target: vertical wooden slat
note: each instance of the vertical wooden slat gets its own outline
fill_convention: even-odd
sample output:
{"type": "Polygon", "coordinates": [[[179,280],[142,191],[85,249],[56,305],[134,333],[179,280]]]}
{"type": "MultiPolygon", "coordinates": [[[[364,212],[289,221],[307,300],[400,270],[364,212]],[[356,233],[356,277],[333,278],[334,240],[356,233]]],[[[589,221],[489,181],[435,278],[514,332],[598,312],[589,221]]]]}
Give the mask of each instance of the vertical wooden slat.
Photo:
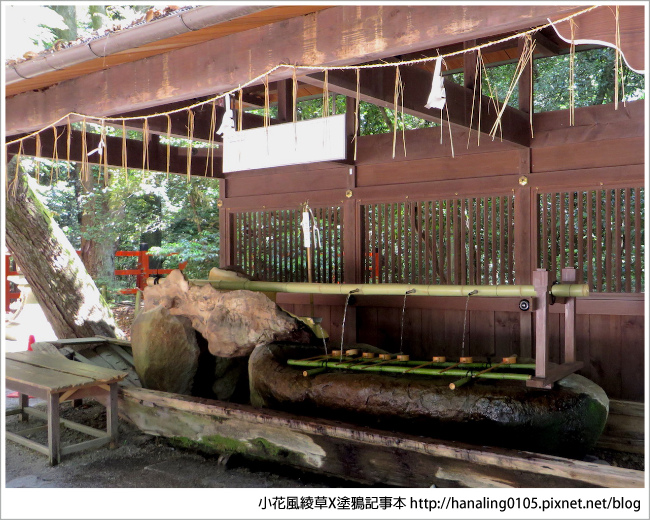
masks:
{"type": "Polygon", "coordinates": [[[642,256],[643,254],[641,250],[641,232],[643,225],[641,219],[641,194],[645,189],[642,187],[637,187],[634,191],[634,197],[635,237],[635,292],[643,292],[642,275],[642,256]]]}
{"type": "Polygon", "coordinates": [[[374,258],[373,279],[377,284],[381,281],[380,277],[382,261],[381,262],[380,252],[376,249],[377,235],[377,205],[370,205],[367,207],[371,208],[372,235],[371,248],[373,252],[374,258]]]}
{"type": "Polygon", "coordinates": [[[467,199],[464,197],[460,199],[460,213],[459,217],[460,221],[460,272],[461,270],[460,284],[468,284],[467,277],[467,265],[466,242],[466,224],[465,220],[466,206],[467,199]]]}
{"type": "Polygon", "coordinates": [[[381,273],[384,266],[384,255],[383,251],[379,247],[379,204],[371,204],[372,210],[373,229],[374,229],[372,241],[372,246],[376,256],[377,262],[377,268],[375,280],[377,283],[381,283],[381,273]]]}
{"type": "Polygon", "coordinates": [[[541,234],[539,248],[539,267],[548,269],[548,256],[549,252],[548,235],[548,227],[547,220],[548,216],[547,205],[547,194],[539,194],[539,202],[542,206],[541,216],[542,214],[541,223],[541,234]]]}
{"type": "Polygon", "coordinates": [[[497,229],[496,225],[497,221],[496,214],[496,201],[501,197],[491,197],[491,219],[492,221],[491,254],[492,285],[497,283],[497,249],[496,245],[497,241],[497,229]]]}
{"type": "Polygon", "coordinates": [[[270,262],[271,264],[269,245],[266,239],[268,235],[269,218],[267,210],[263,210],[260,216],[262,224],[260,232],[261,232],[261,237],[262,243],[261,252],[262,252],[265,264],[264,267],[265,279],[270,282],[271,278],[270,262]]]}
{"type": "MultiPolygon", "coordinates": [[[[514,195],[504,196],[504,227],[502,227],[501,232],[507,239],[507,248],[504,254],[505,260],[503,283],[514,283],[514,257],[513,244],[515,233],[516,225],[514,217],[515,213],[514,204],[515,202],[514,195]]],[[[530,235],[526,243],[530,251],[530,242],[534,239],[530,235]]],[[[530,214],[530,206],[529,211],[525,214],[530,214]]]]}
{"type": "Polygon", "coordinates": [[[326,235],[327,237],[327,245],[323,240],[323,247],[325,262],[327,269],[327,274],[326,283],[334,283],[335,275],[337,267],[335,261],[336,254],[335,249],[336,246],[334,228],[335,210],[335,206],[329,206],[325,209],[327,225],[326,223],[327,231],[326,235]]]}
{"type": "Polygon", "coordinates": [[[376,237],[381,240],[380,247],[383,247],[384,253],[384,274],[383,279],[385,283],[389,281],[393,275],[393,270],[395,269],[394,260],[394,253],[390,246],[391,239],[390,239],[393,228],[393,204],[382,204],[378,207],[383,208],[383,219],[381,222],[381,234],[376,237]]]}
{"type": "Polygon", "coordinates": [[[469,262],[469,284],[477,284],[478,282],[475,276],[475,271],[474,267],[476,258],[475,255],[475,239],[476,235],[474,231],[474,209],[475,199],[471,197],[468,201],[468,232],[467,241],[469,248],[468,260],[469,262]]]}
{"type": "Polygon", "coordinates": [[[488,205],[489,197],[483,197],[483,221],[484,239],[483,262],[484,282],[482,283],[489,284],[490,282],[490,265],[489,267],[490,251],[491,241],[489,235],[489,230],[488,205]]]}
{"type": "Polygon", "coordinates": [[[444,222],[443,201],[441,200],[436,201],[437,206],[438,226],[437,232],[438,234],[438,249],[437,253],[438,263],[438,268],[441,280],[440,283],[449,283],[448,279],[444,273],[446,273],[445,263],[444,234],[444,222]],[[443,276],[446,280],[443,282],[443,276]]]}
{"type": "Polygon", "coordinates": [[[409,235],[410,237],[410,251],[409,258],[410,262],[406,265],[410,266],[407,270],[408,279],[409,283],[416,283],[418,282],[416,274],[418,266],[416,250],[415,229],[416,231],[415,218],[415,205],[416,203],[412,201],[408,203],[409,207],[410,223],[409,235]]]}
{"type": "Polygon", "coordinates": [[[453,250],[452,221],[453,217],[452,200],[448,199],[444,201],[445,207],[445,236],[446,258],[446,276],[448,284],[453,284],[453,279],[454,275],[453,270],[452,256],[453,250]]]}
{"type": "Polygon", "coordinates": [[[278,244],[278,270],[277,279],[284,281],[284,239],[286,231],[285,220],[286,211],[282,209],[278,211],[278,226],[276,230],[273,238],[278,244]]]}
{"type": "Polygon", "coordinates": [[[605,190],[596,190],[596,231],[595,235],[596,249],[596,256],[595,260],[597,281],[596,279],[596,288],[597,292],[601,292],[603,289],[603,276],[602,278],[603,262],[602,249],[604,237],[603,236],[602,200],[605,190]]]}
{"type": "Polygon", "coordinates": [[[460,199],[454,199],[453,204],[453,229],[454,251],[454,284],[461,284],[461,277],[462,273],[461,268],[461,246],[460,203],[460,199]]]}
{"type": "Polygon", "coordinates": [[[430,253],[431,231],[430,227],[431,209],[432,201],[426,201],[423,205],[424,228],[425,232],[424,235],[424,248],[425,256],[424,260],[425,266],[425,283],[428,284],[436,282],[435,270],[432,270],[432,259],[430,253]],[[429,275],[431,271],[432,276],[429,275]]]}
{"type": "Polygon", "coordinates": [[[558,213],[559,225],[559,233],[557,242],[559,249],[559,264],[553,274],[557,277],[557,273],[560,272],[562,268],[567,267],[566,262],[566,258],[567,232],[565,221],[566,221],[566,213],[567,209],[565,203],[566,193],[561,192],[557,194],[559,201],[559,209],[558,213]]]}
{"type": "Polygon", "coordinates": [[[243,213],[238,213],[236,216],[237,219],[236,228],[238,234],[237,241],[238,245],[234,250],[237,265],[242,265],[243,269],[247,270],[247,255],[250,245],[247,231],[249,228],[249,213],[245,212],[243,213]],[[243,245],[240,249],[239,244],[243,245]]]}
{"type": "MultiPolygon", "coordinates": [[[[321,283],[325,283],[329,282],[329,275],[330,265],[329,258],[327,254],[327,251],[324,247],[318,250],[318,257],[320,264],[320,279],[321,283]]],[[[318,209],[318,217],[319,227],[322,235],[321,238],[327,237],[328,228],[327,227],[328,207],[318,209]]]]}
{"type": "Polygon", "coordinates": [[[585,232],[584,234],[584,200],[585,192],[580,191],[576,193],[577,199],[577,239],[576,243],[577,253],[577,268],[582,277],[583,276],[584,258],[585,232]]]}
{"type": "Polygon", "coordinates": [[[366,204],[361,207],[365,224],[364,235],[364,248],[362,261],[363,269],[363,280],[367,283],[374,280],[368,274],[373,272],[368,270],[368,265],[370,265],[371,269],[374,269],[374,251],[371,246],[371,242],[372,228],[370,222],[370,206],[366,204]]]}
{"type": "Polygon", "coordinates": [[[557,260],[558,232],[557,200],[560,195],[559,193],[554,193],[551,195],[550,218],[550,236],[551,242],[550,244],[551,254],[549,270],[553,279],[558,271],[557,260]]]}
{"type": "Polygon", "coordinates": [[[614,190],[607,189],[605,192],[606,196],[605,203],[605,220],[604,224],[605,240],[605,278],[604,291],[611,291],[614,286],[614,279],[613,281],[614,271],[612,261],[612,255],[613,251],[612,244],[613,227],[612,222],[612,195],[614,194],[614,190]]]}
{"type": "Polygon", "coordinates": [[[567,194],[569,203],[567,207],[568,217],[568,267],[576,267],[575,256],[575,216],[574,218],[576,202],[575,200],[579,193],[574,192],[570,192],[567,194]]]}
{"type": "Polygon", "coordinates": [[[290,232],[289,236],[290,250],[290,273],[289,275],[290,281],[297,281],[296,275],[297,267],[297,258],[299,251],[299,232],[296,223],[296,210],[290,210],[289,215],[289,220],[290,232]]]}
{"type": "Polygon", "coordinates": [[[508,197],[504,196],[500,196],[495,198],[498,202],[498,216],[499,222],[498,226],[499,244],[499,268],[498,277],[495,283],[504,284],[507,280],[505,266],[505,260],[507,253],[505,246],[505,237],[506,233],[510,235],[514,233],[514,229],[509,227],[506,231],[505,222],[505,215],[508,197]]]}
{"type": "Polygon", "coordinates": [[[593,228],[594,222],[594,218],[593,214],[594,208],[594,201],[595,191],[586,191],[587,199],[587,221],[586,225],[587,245],[586,257],[587,265],[587,278],[586,282],[592,287],[594,287],[594,268],[593,247],[594,237],[593,239],[594,232],[593,228]]]}
{"type": "Polygon", "coordinates": [[[632,291],[631,280],[631,246],[632,242],[631,223],[631,213],[632,209],[631,196],[631,188],[626,188],[624,192],[625,199],[624,214],[624,235],[625,263],[625,292],[628,293],[632,291]]]}
{"type": "Polygon", "coordinates": [[[622,209],[622,203],[621,198],[622,194],[622,190],[614,188],[613,193],[615,200],[615,222],[612,228],[612,238],[615,243],[613,244],[615,279],[614,287],[610,287],[610,290],[614,289],[617,292],[621,292],[622,284],[622,262],[621,231],[622,209]]]}
{"type": "Polygon", "coordinates": [[[476,201],[476,272],[477,284],[484,283],[482,275],[483,271],[482,264],[484,256],[483,252],[484,238],[484,231],[481,224],[481,210],[482,198],[477,196],[476,201]]]}

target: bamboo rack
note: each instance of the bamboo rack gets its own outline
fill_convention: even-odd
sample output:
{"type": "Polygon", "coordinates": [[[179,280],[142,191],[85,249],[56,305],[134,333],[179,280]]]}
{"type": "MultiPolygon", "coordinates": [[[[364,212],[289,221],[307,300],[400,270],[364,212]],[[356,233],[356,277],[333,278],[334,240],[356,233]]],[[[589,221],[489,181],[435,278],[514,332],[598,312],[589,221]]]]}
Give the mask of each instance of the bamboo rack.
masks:
{"type": "MultiPolygon", "coordinates": [[[[365,370],[371,372],[396,373],[401,374],[409,370],[408,362],[392,362],[395,363],[400,363],[404,366],[388,365],[377,366],[367,365],[358,365],[353,362],[342,364],[340,362],[312,360],[308,361],[289,359],[286,364],[293,366],[329,368],[348,370],[365,370]]],[[[532,378],[531,374],[489,372],[481,373],[481,370],[461,369],[452,369],[442,372],[443,369],[420,368],[410,369],[409,373],[431,376],[448,376],[471,377],[500,380],[516,380],[525,381],[532,378]]],[[[485,364],[480,364],[480,368],[485,368],[485,364]]],[[[534,368],[534,364],[525,366],[534,368]]]]}
{"type": "MultiPolygon", "coordinates": [[[[338,284],[287,282],[267,282],[243,280],[239,281],[220,281],[204,279],[194,279],[189,281],[197,285],[212,284],[215,288],[225,290],[246,290],[255,291],[312,294],[347,295],[353,292],[357,295],[403,296],[407,291],[414,291],[411,296],[427,296],[466,297],[470,292],[477,291],[476,296],[487,297],[536,297],[537,293],[534,285],[431,285],[386,283],[378,284],[338,284]]],[[[589,286],[585,284],[558,284],[551,287],[548,292],[556,297],[585,297],[589,295],[589,286]]]]}

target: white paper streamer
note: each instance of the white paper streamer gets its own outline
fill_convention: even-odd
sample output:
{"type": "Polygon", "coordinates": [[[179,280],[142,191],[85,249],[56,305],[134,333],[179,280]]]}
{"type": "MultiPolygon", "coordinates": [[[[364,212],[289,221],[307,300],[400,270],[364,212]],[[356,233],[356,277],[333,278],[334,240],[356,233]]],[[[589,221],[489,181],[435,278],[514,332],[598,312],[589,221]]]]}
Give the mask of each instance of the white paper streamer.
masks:
{"type": "Polygon", "coordinates": [[[444,86],[444,81],[441,74],[441,69],[442,57],[437,58],[433,76],[431,92],[430,92],[427,103],[424,107],[429,108],[434,108],[441,109],[444,107],[446,100],[446,92],[444,86]]]}

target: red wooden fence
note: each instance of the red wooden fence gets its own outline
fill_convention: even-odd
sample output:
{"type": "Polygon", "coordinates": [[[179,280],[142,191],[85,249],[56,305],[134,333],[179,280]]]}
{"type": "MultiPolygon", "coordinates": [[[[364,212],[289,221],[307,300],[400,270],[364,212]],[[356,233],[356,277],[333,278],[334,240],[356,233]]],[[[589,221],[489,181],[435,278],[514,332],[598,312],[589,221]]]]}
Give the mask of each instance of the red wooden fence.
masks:
{"type": "MultiPolygon", "coordinates": [[[[137,257],[137,266],[132,269],[121,269],[113,271],[116,276],[136,276],[136,288],[124,289],[118,291],[122,294],[135,294],[138,289],[144,289],[148,276],[155,275],[169,274],[173,269],[152,269],[149,265],[149,258],[150,254],[146,251],[116,251],[115,257],[137,257]]],[[[10,312],[10,305],[12,301],[17,300],[20,296],[20,292],[11,292],[11,283],[8,279],[9,276],[19,274],[16,270],[12,269],[12,260],[11,255],[5,254],[5,306],[6,312],[10,312]]],[[[187,261],[178,264],[178,269],[183,269],[187,266],[187,261]]],[[[170,256],[177,254],[173,252],[170,256]]],[[[76,252],[80,255],[80,250],[76,252]]]]}

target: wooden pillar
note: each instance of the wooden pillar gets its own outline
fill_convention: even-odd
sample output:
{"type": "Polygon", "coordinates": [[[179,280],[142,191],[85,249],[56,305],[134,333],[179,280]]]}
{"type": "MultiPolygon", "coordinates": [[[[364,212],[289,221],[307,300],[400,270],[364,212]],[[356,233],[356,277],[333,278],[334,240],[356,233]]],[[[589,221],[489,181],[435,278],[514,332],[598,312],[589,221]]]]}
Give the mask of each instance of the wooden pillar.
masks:
{"type": "MultiPolygon", "coordinates": [[[[576,360],[576,297],[567,297],[565,303],[565,325],[564,330],[565,338],[564,363],[574,363],[576,360]]],[[[580,283],[581,276],[577,269],[573,268],[563,268],[561,272],[561,277],[562,283],[571,284],[580,283]]]]}
{"type": "Polygon", "coordinates": [[[118,418],[118,406],[117,383],[111,383],[108,397],[106,405],[106,409],[107,432],[112,437],[109,445],[110,448],[116,448],[117,444],[119,431],[118,418]]]}
{"type": "MultiPolygon", "coordinates": [[[[356,167],[354,163],[355,130],[358,126],[356,120],[359,115],[355,113],[356,99],[351,97],[346,97],[346,122],[347,162],[350,166],[346,178],[346,190],[343,202],[343,236],[344,266],[344,283],[359,283],[361,270],[360,263],[361,253],[359,243],[360,226],[356,196],[356,167]]],[[[356,343],[357,337],[356,307],[349,305],[347,312],[344,343],[348,345],[356,343]]]]}
{"type": "MultiPolygon", "coordinates": [[[[520,150],[520,157],[519,172],[520,176],[518,186],[514,190],[514,239],[515,283],[525,285],[532,284],[532,272],[535,267],[535,258],[536,222],[531,211],[534,197],[527,179],[530,172],[530,149],[520,150]]],[[[533,317],[532,312],[520,312],[520,355],[523,359],[532,357],[532,321],[533,317]]]]}
{"type": "Polygon", "coordinates": [[[295,121],[296,114],[293,111],[293,81],[288,79],[276,82],[278,101],[278,119],[283,122],[290,122],[295,121]]]}
{"type": "Polygon", "coordinates": [[[231,252],[231,230],[229,212],[225,205],[226,193],[226,179],[219,179],[219,223],[220,245],[220,267],[230,266],[232,257],[231,252]]]}
{"type": "Polygon", "coordinates": [[[48,441],[49,461],[51,466],[57,465],[60,461],[60,431],[59,408],[59,393],[49,393],[47,405],[48,410],[47,414],[48,420],[48,441]]]}
{"type": "Polygon", "coordinates": [[[536,269],[531,276],[536,293],[534,308],[535,318],[535,377],[542,379],[546,377],[548,369],[548,359],[549,355],[548,348],[549,341],[548,320],[549,303],[551,283],[549,273],[546,269],[536,269]]]}
{"type": "MultiPolygon", "coordinates": [[[[531,58],[524,69],[519,79],[518,88],[518,109],[527,114],[532,114],[534,112],[533,79],[533,59],[531,58]]],[[[518,45],[519,57],[522,53],[524,48],[524,42],[523,38],[519,38],[518,45]]]]}
{"type": "MultiPolygon", "coordinates": [[[[464,86],[470,89],[474,89],[476,82],[476,76],[477,78],[476,70],[478,55],[477,51],[473,51],[463,54],[463,74],[464,86]]],[[[463,47],[466,49],[475,47],[477,43],[475,39],[464,42],[463,47]]]]}

